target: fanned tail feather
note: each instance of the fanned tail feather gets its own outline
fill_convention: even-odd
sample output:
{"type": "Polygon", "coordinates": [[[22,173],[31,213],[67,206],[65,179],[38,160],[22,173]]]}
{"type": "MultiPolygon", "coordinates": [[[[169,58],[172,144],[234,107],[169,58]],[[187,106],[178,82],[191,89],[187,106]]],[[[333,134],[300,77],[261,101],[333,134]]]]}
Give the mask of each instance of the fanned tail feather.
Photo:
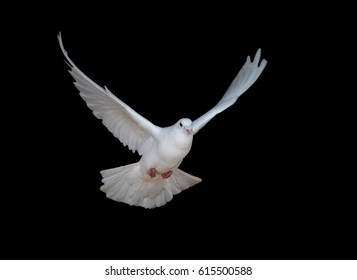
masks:
{"type": "Polygon", "coordinates": [[[155,178],[151,178],[142,174],[138,163],[128,165],[101,171],[103,186],[99,189],[105,192],[107,197],[119,202],[123,202],[131,205],[140,206],[146,208],[153,208],[161,206],[172,200],[173,196],[190,187],[202,181],[200,178],[193,176],[178,169],[173,170],[172,176],[164,180],[159,174],[155,178]]]}

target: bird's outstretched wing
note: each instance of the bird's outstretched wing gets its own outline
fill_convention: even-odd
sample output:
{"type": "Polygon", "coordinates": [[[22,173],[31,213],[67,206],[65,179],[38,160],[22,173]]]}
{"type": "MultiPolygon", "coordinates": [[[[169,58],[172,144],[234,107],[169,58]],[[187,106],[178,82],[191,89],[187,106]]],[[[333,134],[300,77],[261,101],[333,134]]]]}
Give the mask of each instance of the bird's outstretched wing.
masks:
{"type": "Polygon", "coordinates": [[[213,108],[193,122],[193,133],[196,133],[203,127],[216,115],[221,112],[235,103],[239,96],[243,94],[258,78],[264,69],[267,63],[268,62],[264,59],[259,63],[261,52],[259,48],[252,62],[251,61],[249,55],[246,62],[237,75],[226,92],[222,98],[213,108]]]}
{"type": "Polygon", "coordinates": [[[59,43],[62,51],[70,68],[69,72],[75,80],[74,84],[80,92],[80,96],[84,99],[87,105],[93,112],[93,113],[97,118],[102,119],[104,125],[126,146],[135,153],[136,150],[140,154],[142,154],[142,148],[145,141],[152,137],[154,140],[159,133],[161,128],[155,125],[140,115],[118,98],[109,91],[106,87],[102,88],[85,75],[72,61],[69,57],[63,46],[61,35],[59,32],[58,37],[59,43]]]}

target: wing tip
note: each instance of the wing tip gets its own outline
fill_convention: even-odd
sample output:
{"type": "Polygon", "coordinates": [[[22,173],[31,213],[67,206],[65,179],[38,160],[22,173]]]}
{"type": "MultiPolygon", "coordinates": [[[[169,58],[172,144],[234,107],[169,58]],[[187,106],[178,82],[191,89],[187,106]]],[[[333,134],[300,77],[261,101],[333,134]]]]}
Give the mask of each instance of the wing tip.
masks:
{"type": "Polygon", "coordinates": [[[261,53],[261,48],[258,48],[258,49],[255,55],[253,62],[254,64],[258,65],[259,61],[260,61],[261,53]]]}
{"type": "Polygon", "coordinates": [[[260,67],[264,68],[266,66],[267,62],[267,60],[266,59],[262,59],[260,62],[261,56],[261,48],[258,48],[258,49],[254,57],[253,61],[252,62],[249,55],[247,58],[247,62],[245,62],[249,64],[253,64],[257,67],[260,68],[260,67]]]}
{"type": "Polygon", "coordinates": [[[266,67],[268,61],[265,59],[264,59],[260,62],[259,67],[263,69],[266,67]]]}
{"type": "Polygon", "coordinates": [[[65,58],[64,60],[66,63],[71,69],[70,71],[74,68],[74,64],[69,57],[67,52],[64,47],[62,38],[62,34],[60,30],[58,34],[57,33],[57,38],[62,52],[65,58]]]}
{"type": "Polygon", "coordinates": [[[61,31],[59,31],[58,35],[57,33],[57,38],[59,42],[59,44],[63,53],[66,55],[67,55],[67,53],[65,49],[64,48],[63,44],[61,31]]]}

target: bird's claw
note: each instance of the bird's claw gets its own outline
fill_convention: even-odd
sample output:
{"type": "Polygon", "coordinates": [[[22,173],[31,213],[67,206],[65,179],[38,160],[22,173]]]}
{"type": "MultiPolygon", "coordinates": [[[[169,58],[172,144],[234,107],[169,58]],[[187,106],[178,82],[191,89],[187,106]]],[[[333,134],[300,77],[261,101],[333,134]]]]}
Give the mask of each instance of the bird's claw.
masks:
{"type": "Polygon", "coordinates": [[[150,168],[148,172],[148,175],[152,178],[156,177],[156,172],[157,172],[155,168],[150,168]]]}
{"type": "MultiPolygon", "coordinates": [[[[148,170],[148,174],[151,178],[155,178],[157,173],[156,169],[155,168],[151,168],[148,170]]],[[[164,173],[161,174],[162,178],[165,179],[169,178],[172,174],[173,173],[170,169],[170,171],[168,171],[164,173]]]]}
{"type": "Polygon", "coordinates": [[[173,173],[171,170],[162,174],[161,175],[163,179],[165,179],[169,178],[172,174],[173,173]]]}

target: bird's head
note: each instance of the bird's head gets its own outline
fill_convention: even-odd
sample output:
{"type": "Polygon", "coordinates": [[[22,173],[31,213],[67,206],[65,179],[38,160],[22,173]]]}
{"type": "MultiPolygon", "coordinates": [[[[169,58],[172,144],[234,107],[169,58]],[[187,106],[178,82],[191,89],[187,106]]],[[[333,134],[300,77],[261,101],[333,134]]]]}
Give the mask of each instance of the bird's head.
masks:
{"type": "Polygon", "coordinates": [[[190,119],[186,118],[184,118],[180,119],[177,123],[177,127],[178,125],[183,131],[189,135],[192,135],[193,131],[192,126],[192,121],[190,119]]]}

